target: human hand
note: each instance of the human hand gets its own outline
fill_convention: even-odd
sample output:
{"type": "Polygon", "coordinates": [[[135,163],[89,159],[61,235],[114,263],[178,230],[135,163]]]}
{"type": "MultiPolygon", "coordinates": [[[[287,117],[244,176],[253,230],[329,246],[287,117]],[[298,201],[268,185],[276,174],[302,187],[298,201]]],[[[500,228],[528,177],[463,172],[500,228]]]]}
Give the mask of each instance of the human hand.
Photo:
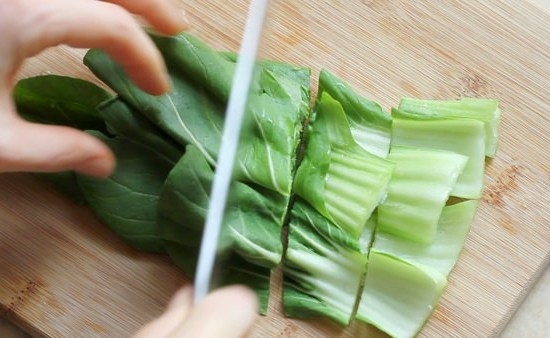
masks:
{"type": "Polygon", "coordinates": [[[153,94],[161,94],[169,89],[170,83],[161,55],[152,42],[143,31],[131,13],[141,16],[158,32],[164,34],[175,34],[187,27],[183,10],[177,7],[175,0],[111,0],[107,1],[85,0],[1,0],[0,5],[0,108],[0,172],[27,171],[40,171],[44,172],[74,170],[96,176],[108,176],[114,168],[114,158],[110,150],[99,140],[80,131],[68,127],[43,125],[27,122],[18,116],[11,94],[18,71],[24,59],[35,55],[46,48],[62,44],[83,48],[102,48],[123,66],[133,80],[143,89],[153,94]]]}
{"type": "Polygon", "coordinates": [[[248,289],[241,286],[229,286],[217,290],[210,294],[201,302],[193,308],[192,287],[185,287],[178,291],[171,301],[163,315],[146,325],[133,338],[176,338],[183,337],[224,338],[241,337],[247,333],[257,316],[258,303],[256,295],[248,289]]]}

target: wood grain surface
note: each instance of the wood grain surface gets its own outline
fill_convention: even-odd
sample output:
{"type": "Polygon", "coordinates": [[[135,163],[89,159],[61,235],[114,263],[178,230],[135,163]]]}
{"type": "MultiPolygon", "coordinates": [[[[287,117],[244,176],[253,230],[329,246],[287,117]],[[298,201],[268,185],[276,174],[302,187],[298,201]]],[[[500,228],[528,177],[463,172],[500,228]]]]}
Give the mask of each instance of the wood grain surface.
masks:
{"type": "MultiPolygon", "coordinates": [[[[312,67],[314,87],[319,69],[327,68],[353,85],[360,93],[381,103],[386,109],[396,105],[401,96],[428,98],[453,98],[472,96],[497,98],[501,101],[502,123],[499,154],[487,163],[486,187],[481,204],[462,254],[439,306],[419,336],[485,337],[498,334],[540,273],[548,264],[550,256],[550,54],[550,15],[526,1],[400,1],[382,0],[360,1],[272,1],[268,26],[264,34],[262,56],[312,67]]],[[[142,324],[161,313],[163,306],[178,287],[187,281],[165,256],[136,253],[106,229],[86,207],[73,204],[44,183],[26,174],[0,175],[0,314],[9,318],[33,335],[56,337],[128,337],[142,324]]],[[[192,32],[217,49],[236,50],[246,15],[246,1],[184,1],[193,25],[192,32]]],[[[383,335],[367,325],[355,322],[346,330],[323,320],[300,321],[282,318],[279,301],[277,297],[272,300],[268,316],[259,318],[251,337],[358,337],[383,335]]],[[[26,63],[21,73],[22,77],[48,73],[71,75],[94,80],[81,63],[82,50],[59,47],[50,49],[26,63]]],[[[274,282],[275,295],[281,293],[274,282]]]]}

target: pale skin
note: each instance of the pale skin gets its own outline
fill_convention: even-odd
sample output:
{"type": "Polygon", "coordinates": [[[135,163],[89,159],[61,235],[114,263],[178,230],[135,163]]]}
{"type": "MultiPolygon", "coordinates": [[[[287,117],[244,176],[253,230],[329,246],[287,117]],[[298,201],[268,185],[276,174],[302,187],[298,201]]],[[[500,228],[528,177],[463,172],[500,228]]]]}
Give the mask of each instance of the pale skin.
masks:
{"type": "MultiPolygon", "coordinates": [[[[97,139],[82,132],[68,127],[40,125],[24,121],[17,113],[11,94],[20,66],[25,59],[36,55],[46,48],[62,44],[83,48],[103,48],[122,65],[136,84],[151,94],[161,94],[169,90],[171,85],[161,56],[135,19],[138,15],[159,33],[170,35],[178,33],[188,27],[185,13],[175,0],[112,0],[108,1],[86,0],[0,0],[0,172],[49,172],[72,170],[99,177],[107,177],[115,168],[115,158],[109,149],[97,139]]],[[[222,288],[212,293],[197,305],[192,305],[192,287],[188,286],[178,291],[162,315],[145,326],[134,335],[138,338],[159,337],[243,337],[257,318],[258,301],[253,292],[243,286],[233,286],[222,288]]]]}

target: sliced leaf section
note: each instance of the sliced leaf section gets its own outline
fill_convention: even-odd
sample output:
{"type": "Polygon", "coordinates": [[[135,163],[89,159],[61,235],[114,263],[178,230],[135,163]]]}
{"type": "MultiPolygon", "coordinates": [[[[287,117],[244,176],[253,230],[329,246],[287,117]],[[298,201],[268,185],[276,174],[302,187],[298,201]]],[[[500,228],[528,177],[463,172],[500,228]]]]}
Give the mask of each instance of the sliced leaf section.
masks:
{"type": "Polygon", "coordinates": [[[441,213],[458,178],[468,161],[467,157],[453,152],[420,148],[412,148],[393,146],[387,159],[396,165],[388,187],[387,198],[378,206],[378,229],[383,232],[392,233],[416,242],[429,243],[434,238],[441,213]]]}
{"type": "Polygon", "coordinates": [[[360,95],[348,84],[325,69],[322,69],[319,75],[319,93],[326,92],[333,98],[340,103],[347,116],[353,138],[362,148],[375,155],[384,158],[388,155],[391,141],[391,128],[392,120],[390,115],[385,112],[379,104],[360,95]]]}
{"type": "Polygon", "coordinates": [[[485,129],[485,155],[491,157],[495,157],[498,147],[498,142],[500,119],[501,113],[498,100],[493,99],[471,98],[462,98],[458,100],[437,100],[419,99],[407,97],[401,99],[398,107],[401,118],[422,119],[471,119],[478,120],[484,123],[485,129]]]}
{"type": "Polygon", "coordinates": [[[402,237],[377,230],[369,255],[365,282],[356,316],[359,320],[372,324],[393,337],[412,337],[416,336],[437,305],[447,282],[447,277],[456,263],[465,241],[478,204],[478,200],[468,200],[444,207],[440,217],[435,238],[429,243],[421,243],[402,237]]]}
{"type": "Polygon", "coordinates": [[[380,252],[392,255],[417,266],[425,266],[435,270],[444,275],[448,275],[456,263],[465,242],[472,223],[474,219],[479,200],[468,200],[451,205],[445,206],[442,210],[434,240],[429,243],[422,243],[414,242],[402,237],[384,232],[380,230],[376,232],[373,248],[380,252]]]}
{"type": "Polygon", "coordinates": [[[357,314],[359,320],[372,324],[393,337],[414,337],[421,328],[435,307],[446,284],[446,278],[436,271],[419,267],[393,256],[371,249],[369,256],[368,267],[363,291],[357,314]]]}
{"type": "Polygon", "coordinates": [[[401,118],[401,113],[396,109],[392,109],[393,122],[392,129],[392,146],[400,146],[446,150],[466,156],[468,160],[452,191],[450,196],[473,199],[480,198],[482,193],[484,181],[483,181],[485,165],[485,129],[482,121],[471,119],[415,119],[401,118]]]}
{"type": "Polygon", "coordinates": [[[352,317],[367,258],[367,254],[361,250],[358,240],[352,237],[329,221],[302,199],[297,199],[292,209],[284,268],[284,287],[283,302],[285,314],[292,317],[305,318],[311,317],[326,316],[343,325],[348,325],[352,317]]]}
{"type": "MultiPolygon", "coordinates": [[[[262,307],[265,311],[267,304],[266,292],[269,288],[269,273],[281,260],[283,250],[281,240],[281,230],[288,202],[288,197],[260,187],[254,187],[235,181],[230,191],[220,240],[218,257],[225,257],[224,262],[219,262],[218,266],[223,267],[223,271],[219,271],[218,279],[221,284],[235,281],[236,275],[230,276],[231,272],[240,271],[239,275],[244,278],[238,282],[252,286],[265,301],[262,307]]],[[[192,277],[195,273],[197,257],[209,200],[209,195],[214,173],[211,167],[200,151],[192,146],[188,146],[186,153],[170,172],[164,184],[160,197],[157,219],[161,238],[167,243],[167,250],[173,259],[192,277]]]]}
{"type": "Polygon", "coordinates": [[[314,119],[311,123],[304,157],[296,174],[294,188],[295,193],[311,204],[317,211],[354,238],[359,238],[368,219],[378,204],[385,196],[387,186],[393,170],[393,164],[377,156],[371,154],[359,146],[355,141],[351,133],[347,116],[341,104],[330,96],[329,92],[323,92],[316,105],[314,119]]]}

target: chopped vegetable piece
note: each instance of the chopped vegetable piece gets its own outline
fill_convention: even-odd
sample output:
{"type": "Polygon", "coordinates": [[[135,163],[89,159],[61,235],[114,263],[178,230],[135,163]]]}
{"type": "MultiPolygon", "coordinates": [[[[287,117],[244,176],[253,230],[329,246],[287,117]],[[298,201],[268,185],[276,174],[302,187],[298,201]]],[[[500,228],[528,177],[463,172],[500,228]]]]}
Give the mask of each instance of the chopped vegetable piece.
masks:
{"type": "Polygon", "coordinates": [[[443,290],[446,285],[446,277],[437,271],[426,267],[417,266],[391,255],[371,249],[369,255],[367,272],[361,299],[356,316],[359,320],[372,324],[393,337],[414,337],[420,330],[436,306],[443,290]]]}
{"type": "Polygon", "coordinates": [[[285,315],[302,318],[325,315],[346,326],[350,321],[352,316],[364,271],[367,257],[366,253],[362,252],[358,241],[337,227],[311,207],[307,202],[300,199],[293,205],[289,227],[289,235],[284,267],[284,290],[283,299],[285,315]]]}
{"type": "Polygon", "coordinates": [[[475,199],[481,197],[483,186],[483,180],[485,164],[485,131],[483,123],[477,120],[461,119],[437,119],[431,120],[423,119],[413,120],[400,118],[398,110],[392,109],[393,120],[392,133],[392,146],[402,146],[446,150],[467,156],[468,161],[453,190],[450,195],[457,197],[475,199]]]}
{"type": "Polygon", "coordinates": [[[389,184],[387,198],[378,206],[378,231],[390,233],[418,242],[427,243],[432,241],[435,235],[441,212],[458,177],[463,170],[468,158],[462,155],[448,151],[419,148],[412,148],[393,146],[387,159],[395,164],[395,168],[389,184]]]}
{"type": "Polygon", "coordinates": [[[310,130],[304,157],[295,177],[294,191],[308,202],[324,216],[355,238],[359,238],[369,217],[377,205],[386,196],[386,189],[393,170],[393,164],[366,151],[357,144],[351,135],[349,123],[341,104],[330,96],[327,92],[323,92],[316,105],[315,117],[310,130]]]}
{"type": "Polygon", "coordinates": [[[500,115],[500,109],[498,106],[498,101],[493,99],[469,98],[462,98],[458,100],[432,100],[408,98],[402,98],[399,104],[399,117],[404,118],[420,119],[424,117],[428,119],[439,118],[473,119],[478,120],[484,123],[486,135],[485,155],[493,158],[496,154],[498,146],[497,142],[499,133],[500,115]]]}
{"type": "Polygon", "coordinates": [[[383,111],[380,105],[357,94],[349,85],[332,74],[327,70],[321,70],[319,77],[319,93],[326,92],[333,98],[340,103],[348,118],[352,135],[356,142],[363,148],[373,154],[380,157],[385,158],[389,152],[391,139],[391,127],[392,121],[390,115],[383,111]]]}
{"type": "Polygon", "coordinates": [[[426,266],[439,271],[442,275],[447,275],[455,265],[464,244],[475,214],[478,203],[478,200],[469,200],[450,205],[444,207],[440,217],[435,237],[433,241],[427,244],[417,243],[396,235],[389,234],[382,231],[377,231],[375,237],[373,248],[380,252],[386,253],[418,266],[426,266]]]}

